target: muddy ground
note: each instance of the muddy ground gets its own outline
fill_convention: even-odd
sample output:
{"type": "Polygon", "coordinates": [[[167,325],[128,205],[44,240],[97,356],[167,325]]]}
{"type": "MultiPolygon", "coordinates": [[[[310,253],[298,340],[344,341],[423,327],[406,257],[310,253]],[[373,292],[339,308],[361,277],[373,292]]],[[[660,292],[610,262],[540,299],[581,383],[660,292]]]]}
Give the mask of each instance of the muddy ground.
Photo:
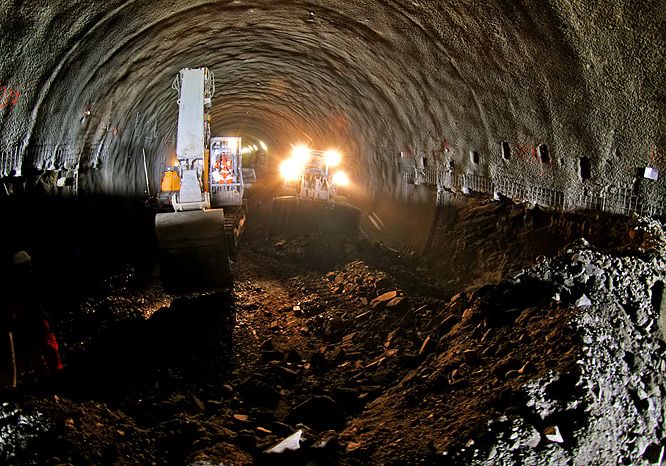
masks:
{"type": "MultiPolygon", "coordinates": [[[[586,411],[608,409],[579,392],[575,410],[566,391],[583,391],[581,363],[591,346],[579,322],[588,306],[602,291],[592,288],[603,265],[577,275],[569,270],[575,253],[564,250],[552,264],[542,257],[544,247],[493,250],[491,263],[479,260],[472,232],[485,231],[483,238],[536,236],[547,230],[560,244],[548,244],[548,252],[564,247],[579,231],[571,226],[561,235],[564,224],[590,229],[595,217],[569,218],[565,221],[527,207],[477,200],[454,211],[470,244],[458,243],[450,261],[426,259],[363,239],[358,241],[321,237],[267,238],[268,205],[257,202],[250,205],[250,220],[235,261],[235,286],[227,292],[176,297],[164,294],[155,275],[138,273],[131,265],[104,278],[97,287],[55,318],[66,370],[60,378],[35,380],[26,373],[18,390],[4,393],[0,419],[0,461],[4,464],[348,464],[545,464],[538,459],[575,464],[591,461],[600,464],[655,464],[663,453],[664,415],[657,404],[665,394],[662,375],[652,378],[652,390],[637,395],[648,428],[624,442],[623,457],[596,460],[580,447],[600,437],[586,411]],[[268,452],[282,440],[296,433],[296,451],[268,452]],[[452,280],[450,269],[466,257],[473,256],[452,280]],[[534,408],[538,391],[541,405],[551,400],[547,416],[534,408]],[[531,272],[519,269],[537,262],[542,265],[531,272]],[[501,440],[505,437],[517,445],[507,447],[501,440]]],[[[637,227],[637,221],[617,218],[603,223],[614,231],[595,254],[641,262],[644,277],[663,274],[662,237],[637,227]]],[[[639,367],[659,373],[664,347],[656,324],[648,333],[655,360],[639,367]]],[[[440,237],[431,248],[431,257],[443,257],[452,246],[440,237]]],[[[653,311],[646,319],[659,320],[659,308],[653,311]]],[[[608,268],[630,265],[608,262],[608,268]]]]}

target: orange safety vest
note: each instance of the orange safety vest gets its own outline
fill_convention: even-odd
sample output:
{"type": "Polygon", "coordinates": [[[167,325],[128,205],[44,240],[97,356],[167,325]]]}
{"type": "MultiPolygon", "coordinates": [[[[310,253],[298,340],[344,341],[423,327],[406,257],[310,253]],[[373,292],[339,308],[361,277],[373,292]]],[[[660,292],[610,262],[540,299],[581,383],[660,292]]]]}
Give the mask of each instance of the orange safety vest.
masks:
{"type": "Polygon", "coordinates": [[[221,180],[223,183],[230,184],[233,182],[233,176],[231,164],[231,160],[227,159],[223,159],[219,161],[221,166],[220,168],[221,180]]]}

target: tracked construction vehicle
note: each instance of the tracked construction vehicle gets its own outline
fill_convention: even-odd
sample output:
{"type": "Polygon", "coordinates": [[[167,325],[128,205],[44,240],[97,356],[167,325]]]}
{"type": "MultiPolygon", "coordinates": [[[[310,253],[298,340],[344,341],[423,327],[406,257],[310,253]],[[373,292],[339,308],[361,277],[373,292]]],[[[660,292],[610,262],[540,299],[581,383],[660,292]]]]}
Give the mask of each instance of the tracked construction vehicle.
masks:
{"type": "Polygon", "coordinates": [[[166,292],[176,292],[223,289],[231,284],[230,258],[233,254],[245,223],[244,189],[240,138],[234,137],[210,138],[209,112],[214,92],[214,76],[207,68],[181,70],[173,85],[178,92],[177,165],[169,170],[168,177],[173,212],[156,214],[155,225],[158,243],[161,280],[166,292]]]}
{"type": "Polygon", "coordinates": [[[319,233],[328,235],[354,237],[358,236],[360,220],[360,210],[347,203],[338,192],[338,188],[350,184],[346,174],[337,168],[343,159],[337,151],[320,151],[300,146],[295,148],[291,158],[283,162],[280,168],[280,172],[286,187],[296,190],[296,195],[273,198],[270,229],[271,235],[297,235],[319,233]]]}

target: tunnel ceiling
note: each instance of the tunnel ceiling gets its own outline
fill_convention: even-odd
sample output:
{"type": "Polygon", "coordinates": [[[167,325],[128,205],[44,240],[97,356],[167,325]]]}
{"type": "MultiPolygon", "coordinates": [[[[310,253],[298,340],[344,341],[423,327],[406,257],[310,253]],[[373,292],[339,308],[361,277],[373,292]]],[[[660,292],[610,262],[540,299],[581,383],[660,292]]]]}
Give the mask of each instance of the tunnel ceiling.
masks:
{"type": "Polygon", "coordinates": [[[102,168],[110,185],[132,181],[132,176],[119,179],[112,173],[133,173],[136,148],[151,144],[164,147],[173,141],[177,109],[171,83],[180,68],[207,66],[216,74],[216,91],[212,112],[213,134],[239,134],[263,140],[280,152],[296,141],[343,148],[353,160],[356,176],[366,178],[370,187],[392,187],[399,178],[399,154],[453,162],[458,171],[565,189],[579,183],[578,158],[589,156],[594,176],[590,183],[627,185],[638,168],[664,153],[665,17],[663,2],[618,0],[609,2],[564,1],[515,2],[503,0],[442,2],[389,0],[345,1],[127,1],[33,2],[5,0],[0,18],[0,84],[20,94],[0,111],[1,149],[26,154],[29,147],[62,144],[81,146],[100,141],[114,148],[102,168]],[[520,161],[521,148],[547,144],[552,165],[534,171],[520,161]],[[501,142],[517,149],[512,160],[502,159],[501,142]],[[480,154],[476,162],[470,160],[470,150],[480,154]]]}

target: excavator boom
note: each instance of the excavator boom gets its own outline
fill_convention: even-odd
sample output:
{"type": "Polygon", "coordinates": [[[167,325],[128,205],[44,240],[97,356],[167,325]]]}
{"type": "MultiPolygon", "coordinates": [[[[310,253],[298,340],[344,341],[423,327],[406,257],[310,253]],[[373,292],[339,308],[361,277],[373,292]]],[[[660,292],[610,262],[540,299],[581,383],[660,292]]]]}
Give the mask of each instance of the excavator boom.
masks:
{"type": "MultiPolygon", "coordinates": [[[[232,140],[237,147],[236,151],[226,155],[238,157],[230,159],[228,166],[232,171],[229,186],[220,187],[220,166],[218,162],[214,172],[211,162],[209,120],[208,113],[214,91],[213,75],[205,68],[181,70],[173,85],[178,92],[179,111],[176,154],[178,161],[178,183],[171,183],[179,188],[171,194],[171,199],[174,212],[156,214],[155,222],[156,234],[158,240],[160,269],[163,287],[168,292],[184,292],[227,288],[232,282],[230,259],[244,224],[243,182],[233,175],[241,173],[240,160],[240,138],[215,138],[219,140],[232,140]]],[[[215,152],[215,160],[219,162],[219,154],[215,152]]]]}

